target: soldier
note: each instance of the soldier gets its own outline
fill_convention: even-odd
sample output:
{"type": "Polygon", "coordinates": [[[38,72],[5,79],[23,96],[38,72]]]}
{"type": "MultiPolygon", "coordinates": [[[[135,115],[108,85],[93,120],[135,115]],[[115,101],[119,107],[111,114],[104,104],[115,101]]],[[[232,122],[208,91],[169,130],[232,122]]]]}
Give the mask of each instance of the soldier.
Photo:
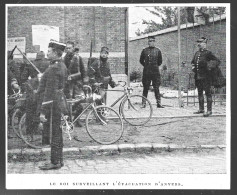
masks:
{"type": "Polygon", "coordinates": [[[25,82],[25,86],[26,98],[26,122],[25,120],[26,126],[26,133],[27,137],[26,138],[28,142],[33,141],[34,137],[34,133],[38,128],[39,122],[39,113],[37,109],[38,108],[37,104],[39,99],[37,92],[38,86],[39,88],[39,83],[41,74],[38,75],[40,76],[31,79],[25,82]]]}
{"type": "MultiPolygon", "coordinates": [[[[65,88],[65,93],[67,98],[80,98],[84,97],[83,84],[84,81],[86,77],[85,68],[82,59],[79,55],[79,48],[74,48],[74,42],[70,41],[69,40],[66,44],[66,54],[64,58],[64,61],[69,73],[68,81],[65,88]]],[[[73,110],[73,116],[77,116],[81,113],[83,109],[82,105],[79,102],[74,105],[73,110]]],[[[78,118],[77,123],[77,124],[80,128],[82,126],[78,118]]]]}
{"type": "MultiPolygon", "coordinates": [[[[148,92],[151,82],[152,80],[152,83],[154,90],[156,100],[157,104],[157,108],[164,108],[161,104],[161,99],[159,89],[160,83],[161,85],[159,67],[162,63],[162,56],[161,51],[157,48],[155,46],[155,37],[153,36],[149,36],[148,39],[148,43],[149,47],[145,48],[141,53],[140,60],[141,65],[144,67],[143,72],[143,76],[142,80],[143,86],[143,96],[147,98],[148,92]]],[[[142,102],[144,107],[146,106],[145,103],[142,102]]]]}
{"type": "Polygon", "coordinates": [[[198,91],[199,106],[199,110],[196,112],[194,112],[194,114],[198,114],[203,113],[204,117],[209,117],[212,113],[212,105],[211,84],[211,76],[209,71],[208,70],[207,63],[212,60],[214,60],[220,62],[220,60],[215,57],[212,53],[212,52],[206,49],[207,42],[207,38],[203,37],[201,37],[201,38],[197,40],[198,47],[199,49],[195,54],[191,62],[192,66],[192,69],[195,74],[194,79],[195,77],[195,86],[197,87],[198,91]],[[204,113],[204,100],[203,91],[205,91],[205,93],[207,100],[207,112],[204,113]]]}
{"type": "MultiPolygon", "coordinates": [[[[41,122],[52,122],[52,130],[51,151],[51,162],[39,167],[43,170],[57,169],[61,168],[64,164],[63,163],[63,156],[62,152],[63,148],[63,142],[62,129],[60,125],[61,121],[61,114],[63,111],[63,105],[62,100],[64,96],[63,92],[68,75],[67,73],[67,69],[61,57],[65,48],[65,45],[57,42],[51,41],[49,44],[47,57],[50,61],[50,67],[46,70],[41,79],[37,93],[38,92],[39,94],[43,93],[43,101],[41,109],[40,118],[41,122]],[[52,114],[52,121],[50,119],[50,114],[52,114]],[[52,106],[52,113],[50,111],[52,106]],[[53,102],[52,104],[48,103],[53,102]]],[[[47,131],[49,131],[49,124],[48,129],[44,129],[44,133],[45,131],[47,136],[48,135],[47,131]]],[[[46,137],[47,140],[43,140],[49,142],[50,139],[46,137]]]]}
{"type": "MultiPolygon", "coordinates": [[[[45,57],[45,53],[42,51],[38,52],[37,51],[36,58],[33,62],[33,64],[41,71],[39,72],[43,72],[48,68],[49,64],[49,59],[48,61],[45,57]]],[[[30,76],[30,78],[34,78],[36,77],[38,73],[32,66],[33,65],[27,64],[26,65],[21,75],[21,80],[24,84],[28,79],[30,76]]]]}
{"type": "Polygon", "coordinates": [[[33,63],[40,71],[42,73],[39,73],[34,69],[32,65],[28,64],[26,66],[23,71],[21,80],[24,81],[24,89],[26,93],[26,103],[27,101],[26,108],[26,128],[27,140],[32,142],[34,133],[37,129],[40,121],[39,120],[39,112],[38,107],[39,107],[38,103],[40,103],[40,96],[36,93],[39,86],[39,82],[43,72],[47,69],[49,65],[49,61],[45,59],[45,52],[41,51],[37,53],[36,58],[33,63]],[[27,79],[30,77],[32,79],[27,79]]]}
{"type": "MultiPolygon", "coordinates": [[[[102,90],[104,89],[108,89],[108,83],[113,89],[116,85],[111,76],[110,69],[110,65],[108,61],[109,49],[106,47],[102,47],[100,53],[100,59],[95,59],[93,63],[89,66],[88,71],[89,81],[92,86],[95,82],[101,83],[99,82],[104,83],[101,87],[102,90]]],[[[101,91],[101,95],[103,96],[103,103],[106,103],[106,96],[107,94],[102,91],[101,91]]]]}

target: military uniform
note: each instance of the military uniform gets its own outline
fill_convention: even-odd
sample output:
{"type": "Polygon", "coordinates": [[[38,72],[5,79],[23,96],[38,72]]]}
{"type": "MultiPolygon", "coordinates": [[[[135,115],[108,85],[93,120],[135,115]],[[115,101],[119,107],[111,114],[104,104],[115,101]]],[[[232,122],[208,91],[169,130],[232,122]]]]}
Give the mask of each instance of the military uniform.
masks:
{"type": "Polygon", "coordinates": [[[195,74],[194,79],[195,77],[195,84],[198,90],[199,106],[199,113],[203,113],[204,111],[204,100],[203,91],[205,91],[205,94],[207,98],[207,111],[211,112],[212,110],[212,103],[211,86],[211,82],[212,82],[211,78],[210,71],[208,71],[207,63],[211,60],[214,60],[219,61],[212,53],[212,52],[204,48],[205,49],[198,49],[200,50],[196,52],[191,62],[191,63],[193,67],[193,71],[195,74]]]}
{"type": "MultiPolygon", "coordinates": [[[[79,98],[83,96],[84,96],[83,85],[83,80],[85,79],[86,75],[85,69],[82,58],[75,52],[71,53],[67,53],[64,59],[65,64],[68,70],[68,72],[69,76],[77,73],[81,73],[78,75],[70,78],[73,80],[68,80],[64,91],[67,98],[79,98]]],[[[78,103],[77,102],[73,107],[73,114],[74,116],[78,116],[83,110],[83,108],[79,101],[78,103]]],[[[82,125],[79,120],[77,122],[78,126],[82,126],[82,125]]]]}
{"type": "Polygon", "coordinates": [[[144,68],[143,71],[143,76],[142,80],[143,86],[143,96],[146,97],[147,97],[149,88],[152,80],[152,84],[154,89],[155,96],[157,103],[157,105],[160,105],[161,101],[160,93],[159,91],[159,87],[161,83],[160,73],[159,71],[159,67],[162,63],[162,56],[161,52],[158,48],[154,47],[147,47],[141,52],[140,61],[140,62],[144,68]]]}
{"type": "Polygon", "coordinates": [[[83,83],[83,78],[84,80],[86,76],[85,69],[82,59],[78,54],[74,53],[67,53],[65,57],[64,58],[64,62],[68,70],[68,72],[69,76],[74,74],[76,73],[80,73],[79,75],[72,77],[72,81],[68,81],[67,86],[65,89],[65,93],[68,99],[70,95],[70,92],[72,96],[74,99],[77,95],[81,95],[83,93],[82,89],[83,83]],[[70,91],[71,89],[71,93],[70,91]]]}
{"type": "Polygon", "coordinates": [[[116,85],[111,76],[110,67],[110,65],[108,61],[107,62],[107,57],[106,59],[102,58],[99,59],[96,59],[90,66],[88,69],[88,71],[89,81],[92,86],[96,82],[101,83],[99,82],[104,83],[101,87],[102,91],[101,92],[100,92],[103,97],[103,102],[106,103],[106,94],[107,93],[103,92],[103,89],[108,89],[108,83],[113,89],[116,85]],[[108,78],[106,82],[104,79],[104,78],[108,78]]]}
{"type": "Polygon", "coordinates": [[[44,133],[46,137],[42,137],[44,142],[44,139],[48,139],[47,136],[48,135],[50,124],[50,104],[43,104],[49,101],[53,101],[52,108],[52,129],[51,152],[51,163],[53,164],[57,164],[61,162],[63,157],[62,154],[63,143],[62,130],[60,126],[61,120],[61,107],[59,98],[65,86],[65,82],[66,82],[68,76],[66,67],[62,60],[54,60],[50,62],[50,67],[46,70],[41,79],[38,90],[38,93],[41,94],[43,93],[43,101],[41,109],[41,113],[45,114],[47,121],[45,125],[44,126],[44,133]]]}

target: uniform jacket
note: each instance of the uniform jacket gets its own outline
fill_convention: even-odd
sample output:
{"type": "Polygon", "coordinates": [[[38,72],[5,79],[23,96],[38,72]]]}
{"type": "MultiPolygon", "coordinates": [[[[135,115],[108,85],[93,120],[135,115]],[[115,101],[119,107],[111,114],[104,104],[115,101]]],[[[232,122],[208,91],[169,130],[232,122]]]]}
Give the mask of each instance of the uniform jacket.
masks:
{"type": "Polygon", "coordinates": [[[217,60],[219,62],[221,61],[215,57],[212,53],[212,52],[206,49],[204,49],[196,52],[191,62],[191,63],[194,67],[193,71],[194,71],[196,80],[201,79],[206,79],[210,78],[210,72],[208,71],[207,64],[210,60],[217,60]]]}
{"type": "Polygon", "coordinates": [[[85,77],[86,76],[85,69],[82,59],[78,54],[72,53],[73,54],[69,53],[71,54],[66,54],[65,58],[64,59],[65,64],[68,69],[68,73],[69,75],[74,74],[79,72],[82,74],[74,77],[72,77],[72,79],[74,82],[74,83],[78,81],[80,81],[81,84],[82,82],[82,81],[85,77]]]}
{"type": "Polygon", "coordinates": [[[104,86],[101,87],[107,88],[109,83],[112,88],[115,87],[115,83],[112,78],[111,75],[110,69],[110,65],[108,61],[103,59],[97,59],[89,66],[88,71],[88,75],[90,79],[90,84],[92,84],[96,82],[102,82],[104,83],[104,86]],[[108,81],[107,83],[103,82],[103,79],[104,77],[108,77],[108,81]]]}
{"type": "MultiPolygon", "coordinates": [[[[55,60],[50,62],[50,67],[46,70],[41,79],[38,90],[37,92],[41,95],[43,94],[42,102],[44,103],[48,101],[53,101],[55,106],[55,109],[59,109],[59,113],[60,111],[59,106],[60,108],[59,101],[60,103],[59,96],[60,92],[64,89],[66,80],[67,80],[68,75],[67,73],[67,69],[65,65],[62,61],[63,60],[55,60]]],[[[49,110],[49,105],[42,105],[41,110],[42,113],[47,114],[49,110]]]]}
{"type": "Polygon", "coordinates": [[[142,53],[141,51],[140,62],[144,68],[143,73],[144,74],[156,74],[160,75],[159,68],[159,67],[162,63],[162,56],[161,52],[158,48],[154,47],[148,47],[144,49],[143,49],[142,53]]]}
{"type": "Polygon", "coordinates": [[[31,120],[36,121],[39,121],[39,118],[38,118],[40,110],[39,111],[40,107],[39,94],[38,95],[37,90],[39,85],[39,81],[37,77],[29,80],[25,83],[26,97],[26,104],[25,104],[27,116],[27,120],[26,121],[28,127],[32,121],[31,120]],[[31,119],[30,121],[29,118],[31,119]]]}

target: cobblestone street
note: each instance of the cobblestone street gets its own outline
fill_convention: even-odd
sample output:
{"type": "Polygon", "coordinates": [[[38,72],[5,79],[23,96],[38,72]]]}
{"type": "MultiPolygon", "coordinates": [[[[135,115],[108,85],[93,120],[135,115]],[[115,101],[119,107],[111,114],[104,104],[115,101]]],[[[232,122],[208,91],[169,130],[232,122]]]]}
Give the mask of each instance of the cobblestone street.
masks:
{"type": "Polygon", "coordinates": [[[109,156],[94,156],[90,158],[82,159],[71,158],[65,157],[65,166],[58,170],[42,171],[37,167],[41,165],[46,161],[34,162],[28,162],[24,163],[20,162],[8,163],[8,173],[33,174],[222,174],[226,173],[226,165],[225,150],[216,149],[216,150],[194,152],[194,151],[185,152],[181,151],[154,153],[143,154],[135,153],[123,153],[119,155],[109,156]]]}

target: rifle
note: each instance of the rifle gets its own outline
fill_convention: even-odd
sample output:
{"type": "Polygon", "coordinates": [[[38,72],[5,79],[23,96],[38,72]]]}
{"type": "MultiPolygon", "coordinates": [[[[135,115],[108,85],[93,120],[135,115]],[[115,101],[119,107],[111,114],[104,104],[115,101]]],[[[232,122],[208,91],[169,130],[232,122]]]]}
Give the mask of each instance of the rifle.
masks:
{"type": "Polygon", "coordinates": [[[14,52],[17,47],[17,44],[11,52],[10,57],[9,55],[8,60],[10,59],[14,52]]]}
{"type": "Polygon", "coordinates": [[[88,69],[91,63],[92,53],[92,41],[91,39],[90,50],[90,56],[88,62],[88,69]]]}
{"type": "Polygon", "coordinates": [[[17,46],[16,44],[15,48],[19,49],[18,50],[25,58],[33,67],[38,73],[41,73],[39,69],[27,58],[24,54],[17,46]]]}

